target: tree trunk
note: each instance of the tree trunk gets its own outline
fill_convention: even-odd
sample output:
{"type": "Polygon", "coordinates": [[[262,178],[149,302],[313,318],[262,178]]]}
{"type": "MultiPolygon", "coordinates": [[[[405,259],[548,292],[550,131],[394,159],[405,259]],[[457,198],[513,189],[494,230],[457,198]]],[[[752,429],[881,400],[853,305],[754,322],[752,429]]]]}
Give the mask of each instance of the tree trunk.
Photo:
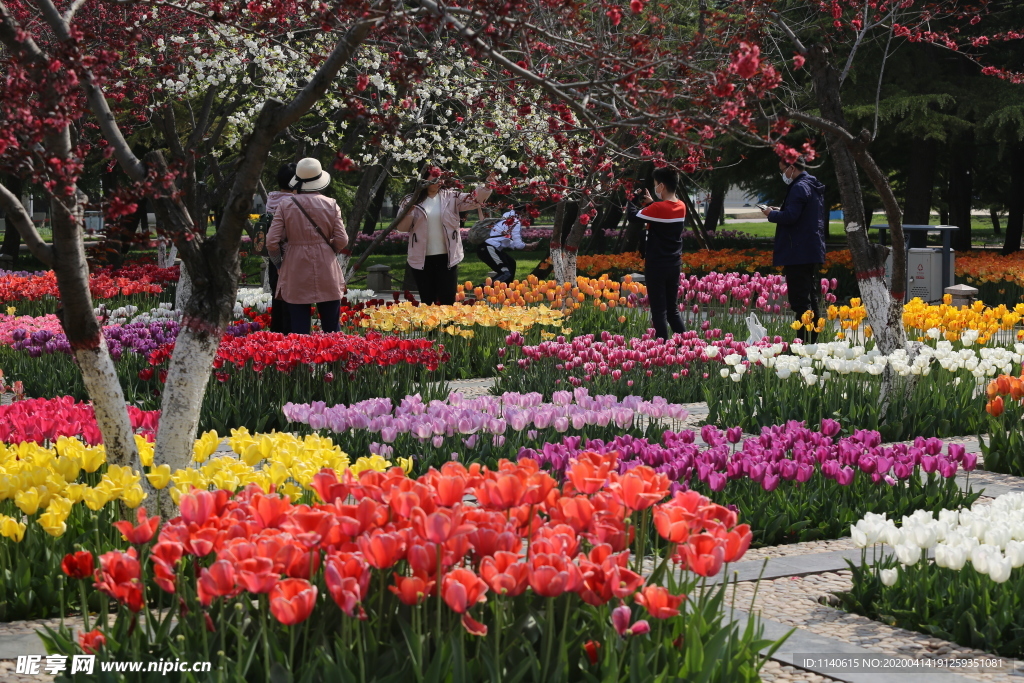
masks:
{"type": "MultiPolygon", "coordinates": [[[[4,260],[9,262],[11,270],[16,267],[20,253],[21,235],[16,226],[13,218],[7,218],[5,212],[0,208],[0,215],[5,217],[5,231],[0,253],[4,260]]],[[[11,193],[16,197],[21,197],[23,190],[23,181],[17,177],[11,177],[7,179],[6,185],[11,193]]]]}
{"type": "Polygon", "coordinates": [[[380,216],[387,193],[387,181],[379,183],[379,187],[369,207],[363,220],[362,229],[362,234],[371,235],[375,232],[377,223],[379,222],[380,216]]]}
{"type": "Polygon", "coordinates": [[[724,221],[724,202],[727,189],[726,184],[721,180],[713,175],[711,186],[711,192],[703,226],[704,232],[710,232],[715,231],[719,224],[724,221]]]}
{"type": "Polygon", "coordinates": [[[1010,157],[1010,173],[1009,194],[1006,201],[1008,214],[1002,253],[1007,254],[1021,250],[1021,240],[1024,233],[1024,145],[1017,145],[1012,151],[1010,157]]]}
{"type": "Polygon", "coordinates": [[[1001,235],[1001,229],[1000,222],[999,213],[998,209],[994,207],[990,207],[990,218],[992,223],[993,229],[993,234],[997,236],[1001,235]]]}
{"type": "Polygon", "coordinates": [[[959,251],[966,251],[971,249],[972,236],[971,231],[972,216],[971,215],[973,189],[973,168],[975,149],[973,135],[967,135],[953,144],[949,177],[949,207],[951,224],[959,227],[954,236],[954,248],[959,251]]]}
{"type": "Polygon", "coordinates": [[[911,144],[909,169],[907,179],[904,207],[904,223],[910,225],[926,225],[930,223],[930,216],[933,192],[936,160],[938,146],[936,140],[926,139],[914,139],[911,144]]]}
{"type": "MultiPolygon", "coordinates": [[[[108,463],[141,469],[130,421],[125,406],[125,397],[94,310],[88,282],[89,275],[83,240],[84,208],[87,198],[73,187],[73,193],[60,200],[51,199],[51,224],[53,232],[53,267],[61,297],[61,312],[60,321],[81,371],[85,387],[92,401],[98,426],[103,437],[108,463]]],[[[70,138],[66,150],[70,153],[70,138]]]]}
{"type": "Polygon", "coordinates": [[[576,268],[578,249],[587,225],[581,219],[583,215],[594,209],[594,203],[591,199],[581,210],[577,204],[577,216],[568,235],[564,240],[562,262],[562,271],[561,276],[557,278],[561,283],[575,283],[577,274],[576,268]]]}
{"type": "Polygon", "coordinates": [[[556,206],[550,248],[550,255],[552,266],[552,278],[558,282],[565,282],[564,276],[565,252],[563,242],[571,231],[567,226],[575,225],[579,211],[578,203],[562,200],[556,206]]]}
{"type": "Polygon", "coordinates": [[[591,253],[600,254],[606,251],[608,239],[608,232],[616,229],[620,222],[624,212],[621,199],[611,195],[603,201],[600,213],[592,228],[592,240],[589,247],[591,253]]]}
{"type": "MultiPolygon", "coordinates": [[[[844,212],[844,224],[862,300],[866,308],[876,343],[881,353],[886,354],[906,347],[906,334],[902,322],[902,312],[905,289],[906,268],[902,229],[897,207],[895,224],[890,216],[890,233],[893,239],[893,271],[892,292],[887,288],[884,279],[885,248],[871,243],[868,236],[863,197],[853,144],[833,131],[826,131],[826,142],[834,163],[844,212]]],[[[828,50],[820,45],[809,49],[807,57],[822,118],[846,131],[846,123],[840,95],[838,72],[830,62],[828,50]]]]}

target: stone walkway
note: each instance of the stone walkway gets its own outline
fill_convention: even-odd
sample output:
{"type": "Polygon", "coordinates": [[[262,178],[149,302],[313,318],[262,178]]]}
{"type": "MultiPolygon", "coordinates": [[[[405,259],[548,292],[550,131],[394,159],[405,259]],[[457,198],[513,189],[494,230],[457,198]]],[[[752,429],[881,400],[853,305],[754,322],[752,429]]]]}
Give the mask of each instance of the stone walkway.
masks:
{"type": "MultiPolygon", "coordinates": [[[[991,670],[959,669],[954,672],[921,667],[922,658],[948,657],[979,658],[986,654],[927,635],[893,627],[834,608],[834,593],[851,588],[847,561],[859,562],[861,553],[849,537],[750,550],[742,561],[726,568],[735,579],[735,619],[742,622],[755,613],[769,638],[778,639],[792,631],[785,645],[764,665],[762,680],[782,683],[843,681],[849,683],[968,683],[972,681],[1024,681],[1024,662],[1002,658],[1002,666],[991,670]],[[808,662],[801,655],[826,655],[888,658],[916,666],[868,671],[838,670],[824,662],[808,662]]],[[[51,676],[27,676],[14,674],[14,659],[20,654],[46,654],[35,630],[44,625],[56,626],[59,620],[0,623],[0,681],[24,682],[52,680],[51,676]]],[[[1009,491],[1024,491],[1024,479],[977,470],[969,475],[971,487],[985,489],[979,505],[1009,491]]],[[[470,397],[488,395],[493,382],[489,379],[451,381],[451,389],[470,397]]],[[[696,428],[707,416],[706,404],[687,405],[690,415],[685,421],[671,421],[670,429],[696,428]]],[[[976,436],[945,440],[962,444],[971,452],[980,452],[976,436]]],[[[956,478],[962,488],[967,485],[967,472],[956,478]]],[[[710,580],[710,585],[718,584],[725,572],[710,580]]],[[[649,561],[644,568],[649,572],[654,568],[649,561]]],[[[220,450],[228,450],[225,441],[220,450]]]]}

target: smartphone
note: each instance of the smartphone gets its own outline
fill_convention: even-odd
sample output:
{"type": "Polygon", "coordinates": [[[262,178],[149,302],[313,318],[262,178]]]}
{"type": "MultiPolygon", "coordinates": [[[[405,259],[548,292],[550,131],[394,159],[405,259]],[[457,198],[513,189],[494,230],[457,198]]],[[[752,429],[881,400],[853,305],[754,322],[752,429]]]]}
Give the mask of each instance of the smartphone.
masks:
{"type": "Polygon", "coordinates": [[[759,210],[764,211],[768,210],[771,208],[767,205],[763,204],[757,204],[756,206],[759,210]]]}

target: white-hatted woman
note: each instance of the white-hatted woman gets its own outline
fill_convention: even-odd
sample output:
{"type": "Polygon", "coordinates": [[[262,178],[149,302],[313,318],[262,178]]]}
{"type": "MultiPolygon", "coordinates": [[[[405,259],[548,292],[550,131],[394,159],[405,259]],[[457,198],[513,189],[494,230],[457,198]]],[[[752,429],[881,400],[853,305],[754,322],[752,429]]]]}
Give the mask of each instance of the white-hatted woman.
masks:
{"type": "Polygon", "coordinates": [[[324,332],[339,331],[340,305],[345,279],[335,255],[349,243],[338,202],[319,193],[330,184],[330,176],[316,159],[306,157],[296,164],[295,176],[290,184],[297,194],[280,201],[267,237],[267,251],[273,259],[283,257],[279,270],[279,279],[276,297],[287,301],[292,333],[309,334],[311,325],[311,305],[316,305],[324,332]]]}

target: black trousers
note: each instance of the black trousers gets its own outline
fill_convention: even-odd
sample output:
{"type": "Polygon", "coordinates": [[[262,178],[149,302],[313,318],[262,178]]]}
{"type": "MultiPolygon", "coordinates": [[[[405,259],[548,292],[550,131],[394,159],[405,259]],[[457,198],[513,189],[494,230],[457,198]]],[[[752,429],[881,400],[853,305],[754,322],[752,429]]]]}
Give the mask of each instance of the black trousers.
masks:
{"type": "MultiPolygon", "coordinates": [[[[820,315],[818,300],[819,287],[815,280],[815,274],[818,267],[817,264],[784,265],[783,272],[787,283],[789,303],[796,320],[800,320],[806,311],[812,311],[815,325],[820,315]]],[[[818,332],[809,332],[801,327],[797,336],[805,342],[816,343],[818,336],[818,332]]]]}
{"type": "MultiPolygon", "coordinates": [[[[340,328],[340,300],[320,302],[315,304],[321,321],[321,328],[323,332],[338,332],[340,328]]],[[[311,315],[310,304],[288,304],[291,332],[297,334],[309,334],[311,330],[311,315]]]]}
{"type": "Polygon", "coordinates": [[[500,249],[488,244],[485,242],[478,247],[477,253],[481,260],[492,268],[497,274],[495,280],[500,282],[511,283],[515,278],[516,268],[517,264],[513,257],[504,249],[500,249]]]}
{"type": "Polygon", "coordinates": [[[417,285],[420,302],[424,304],[434,304],[451,305],[455,303],[457,280],[457,266],[448,269],[448,253],[432,255],[426,256],[423,269],[417,269],[411,268],[417,285]]]}
{"type": "MultiPolygon", "coordinates": [[[[270,331],[284,334],[288,334],[291,330],[290,319],[290,312],[287,303],[283,300],[276,297],[272,299],[271,306],[271,318],[270,331]]],[[[268,260],[268,279],[271,292],[275,294],[277,289],[279,276],[278,268],[273,262],[268,260]]]]}
{"type": "Polygon", "coordinates": [[[682,333],[686,330],[678,309],[678,294],[680,274],[679,268],[645,272],[645,282],[652,320],[652,324],[658,338],[667,340],[669,326],[673,333],[682,333]]]}

